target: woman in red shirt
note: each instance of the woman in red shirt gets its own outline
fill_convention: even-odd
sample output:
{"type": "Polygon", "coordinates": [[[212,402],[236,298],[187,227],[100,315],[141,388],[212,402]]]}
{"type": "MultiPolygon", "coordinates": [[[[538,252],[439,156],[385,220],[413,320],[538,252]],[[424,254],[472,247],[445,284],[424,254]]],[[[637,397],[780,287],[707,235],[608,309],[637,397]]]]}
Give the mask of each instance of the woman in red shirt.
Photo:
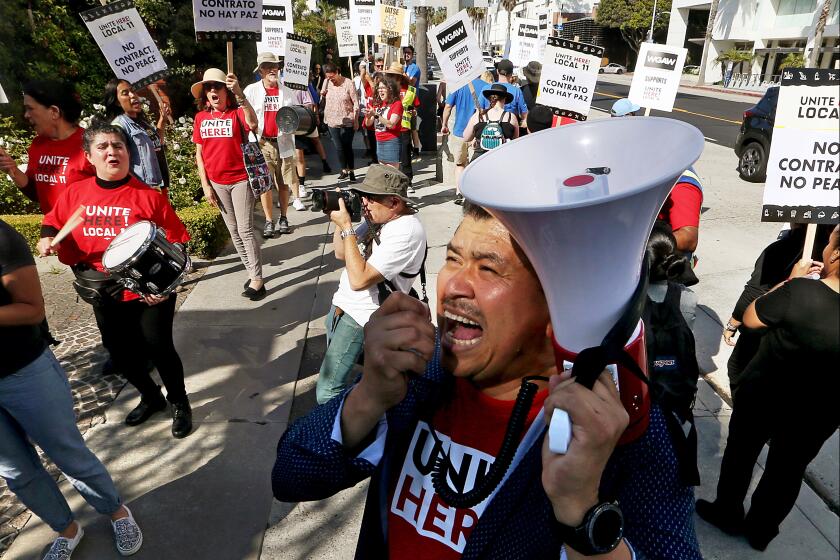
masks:
{"type": "MultiPolygon", "coordinates": [[[[176,301],[175,297],[140,296],[125,289],[103,271],[102,257],[113,238],[128,226],[142,220],[148,220],[163,228],[169,242],[184,243],[190,239],[188,233],[164,194],[151,188],[129,173],[130,158],[122,129],[111,124],[97,123],[85,132],[83,146],[87,159],[95,166],[96,176],[75,183],[62,192],[51,211],[44,218],[38,250],[41,255],[57,254],[61,262],[71,266],[77,279],[75,285],[97,287],[97,298],[85,297],[91,302],[104,345],[109,351],[115,366],[141,394],[140,403],[126,416],[125,423],[133,427],[144,422],[156,412],[165,409],[167,401],[172,405],[172,434],[177,438],[187,437],[192,430],[191,411],[185,387],[183,365],[173,343],[172,330],[176,301]],[[59,244],[53,245],[53,238],[80,205],[85,205],[84,222],[59,244]],[[150,360],[157,369],[167,392],[166,400],[145,367],[150,360]]],[[[88,292],[77,288],[80,295],[89,296],[88,292]]]]}
{"type": "Polygon", "coordinates": [[[78,95],[71,84],[53,80],[32,81],[24,86],[24,116],[34,128],[36,136],[28,150],[28,164],[25,172],[18,169],[17,163],[0,147],[0,169],[6,172],[27,197],[39,204],[43,213],[48,213],[61,193],[69,184],[94,175],[94,170],[85,157],[82,148],[82,137],[84,130],[77,125],[82,109],[78,95]]]}
{"type": "Polygon", "coordinates": [[[394,167],[399,169],[400,155],[400,135],[403,110],[399,86],[393,79],[383,78],[376,83],[375,98],[371,98],[371,105],[368,109],[365,119],[365,126],[374,126],[376,138],[377,156],[380,163],[394,167]]]}
{"type": "Polygon", "coordinates": [[[248,272],[249,280],[245,283],[242,295],[254,301],[263,299],[266,294],[262,273],[260,246],[253,231],[253,216],[255,198],[247,180],[248,176],[244,164],[241,144],[251,130],[258,130],[258,122],[256,113],[244,95],[235,75],[231,73],[226,75],[219,69],[211,68],[205,71],[202,81],[193,84],[191,91],[198,104],[199,109],[194,121],[193,141],[196,145],[196,162],[204,194],[210,204],[221,209],[223,218],[238,254],[248,272]]]}

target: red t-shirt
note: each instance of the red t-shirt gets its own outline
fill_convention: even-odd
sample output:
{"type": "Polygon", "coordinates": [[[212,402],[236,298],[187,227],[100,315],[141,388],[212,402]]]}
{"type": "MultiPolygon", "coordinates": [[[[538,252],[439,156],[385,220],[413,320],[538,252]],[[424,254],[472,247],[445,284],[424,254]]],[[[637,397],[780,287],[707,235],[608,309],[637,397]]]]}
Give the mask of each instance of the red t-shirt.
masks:
{"type": "Polygon", "coordinates": [[[244,130],[245,136],[250,131],[242,108],[228,110],[222,113],[214,111],[201,111],[196,115],[194,123],[193,142],[202,146],[202,158],[207,176],[213,182],[226,185],[230,185],[247,179],[247,173],[244,165],[241,145],[243,136],[240,130],[244,130]]]}
{"type": "MultiPolygon", "coordinates": [[[[488,503],[482,503],[472,508],[461,509],[448,506],[435,492],[431,477],[433,462],[432,450],[435,445],[426,422],[420,421],[415,429],[400,472],[396,473],[390,482],[388,522],[389,558],[411,558],[415,560],[445,560],[461,558],[468,538],[488,503]]],[[[494,399],[483,394],[467,380],[456,379],[455,395],[451,403],[436,412],[432,422],[457,472],[456,478],[463,481],[462,489],[450,479],[450,486],[461,491],[470,491],[474,486],[476,477],[485,475],[494,460],[503,439],[515,401],[494,399]]],[[[526,431],[542,407],[549,390],[543,389],[537,393],[526,423],[526,431]]]]}
{"type": "MultiPolygon", "coordinates": [[[[413,103],[413,107],[417,108],[420,104],[419,96],[415,90],[415,97],[413,103]]],[[[407,91],[407,87],[401,87],[400,95],[400,99],[403,99],[407,91]]],[[[405,132],[410,130],[409,128],[401,127],[401,132],[405,132]]]]}
{"type": "Polygon", "coordinates": [[[276,114],[281,106],[279,92],[279,87],[273,88],[265,88],[266,94],[263,109],[264,122],[262,136],[275,139],[278,135],[278,130],[276,122],[276,114]]]}
{"type": "MultiPolygon", "coordinates": [[[[95,176],[75,183],[69,189],[65,189],[56,201],[53,209],[44,218],[43,225],[60,229],[80,205],[85,205],[84,222],[59,244],[58,260],[69,265],[85,263],[96,270],[103,271],[102,256],[113,238],[130,225],[142,220],[148,220],[163,228],[169,241],[183,243],[189,240],[189,234],[165,195],[151,188],[132,176],[126,184],[110,190],[97,185],[95,176]]],[[[126,301],[140,298],[137,294],[124,290],[122,299],[126,301]]]]}
{"type": "Polygon", "coordinates": [[[387,119],[394,115],[400,115],[395,126],[387,128],[385,124],[381,123],[378,119],[374,120],[374,128],[377,141],[383,142],[399,138],[401,130],[401,120],[403,112],[403,106],[401,100],[397,100],[387,106],[371,107],[371,110],[387,119]]]}
{"type": "Polygon", "coordinates": [[[82,146],[83,128],[79,127],[72,135],[62,140],[53,140],[41,135],[35,137],[28,150],[28,162],[26,175],[34,181],[38,199],[42,211],[45,215],[52,209],[61,192],[70,184],[95,175],[95,170],[85,157],[82,146]]]}
{"type": "Polygon", "coordinates": [[[659,213],[658,219],[666,221],[670,224],[672,231],[685,227],[698,227],[700,218],[703,195],[699,188],[687,182],[679,182],[674,187],[659,213]]]}

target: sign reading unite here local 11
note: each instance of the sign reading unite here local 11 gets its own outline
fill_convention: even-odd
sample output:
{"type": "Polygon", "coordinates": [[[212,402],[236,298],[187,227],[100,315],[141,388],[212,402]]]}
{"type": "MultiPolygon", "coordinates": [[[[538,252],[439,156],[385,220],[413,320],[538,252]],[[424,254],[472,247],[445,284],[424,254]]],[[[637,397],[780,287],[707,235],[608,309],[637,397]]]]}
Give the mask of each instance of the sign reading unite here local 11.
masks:
{"type": "Polygon", "coordinates": [[[131,0],[120,0],[95,8],[79,13],[81,17],[104,55],[117,78],[127,81],[135,88],[141,88],[160,79],[166,74],[167,66],[134,5],[131,0]]]}
{"type": "Polygon", "coordinates": [[[551,108],[556,115],[583,121],[587,119],[595,89],[600,62],[605,48],[589,44],[570,41],[554,37],[548,37],[542,64],[542,69],[537,102],[551,108]]]}
{"type": "Polygon", "coordinates": [[[468,84],[475,78],[479,77],[485,69],[480,48],[476,39],[472,24],[468,20],[466,9],[428,31],[429,42],[446,80],[449,91],[454,91],[468,84]]]}
{"type": "Polygon", "coordinates": [[[262,30],[262,0],[193,0],[194,25],[197,40],[214,39],[232,40],[236,39],[261,40],[262,30]]]}
{"type": "Polygon", "coordinates": [[[840,70],[809,69],[785,69],[782,74],[771,148],[767,163],[767,171],[763,201],[762,221],[825,224],[836,224],[840,218],[840,70]]]}

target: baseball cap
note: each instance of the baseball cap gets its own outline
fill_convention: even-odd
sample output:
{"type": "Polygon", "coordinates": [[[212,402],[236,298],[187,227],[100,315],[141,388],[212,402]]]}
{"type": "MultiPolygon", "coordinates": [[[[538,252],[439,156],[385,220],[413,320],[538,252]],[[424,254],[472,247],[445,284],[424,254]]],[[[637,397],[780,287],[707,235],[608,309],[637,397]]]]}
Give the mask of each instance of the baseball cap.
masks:
{"type": "Polygon", "coordinates": [[[622,117],[630,113],[634,113],[640,110],[640,106],[633,103],[627,98],[622,98],[614,103],[610,111],[611,116],[622,117]]]}

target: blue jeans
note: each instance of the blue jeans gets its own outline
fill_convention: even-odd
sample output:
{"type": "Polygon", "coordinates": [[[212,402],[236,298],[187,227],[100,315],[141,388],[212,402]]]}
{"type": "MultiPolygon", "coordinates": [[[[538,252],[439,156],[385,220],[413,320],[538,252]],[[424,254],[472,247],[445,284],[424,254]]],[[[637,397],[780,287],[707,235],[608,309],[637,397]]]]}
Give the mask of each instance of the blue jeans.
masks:
{"type": "Polygon", "coordinates": [[[50,350],[46,349],[36,360],[9,376],[0,379],[0,474],[25,506],[57,532],[61,532],[74,521],[71,511],[56,482],[47,472],[28,438],[32,439],[57,466],[91,506],[98,512],[109,516],[119,509],[122,502],[111,478],[104,466],[88,448],[77,427],[73,407],[73,398],[66,375],[50,350]]]}
{"type": "Polygon", "coordinates": [[[332,305],[326,319],[327,339],[327,349],[320,370],[316,386],[316,399],[319,404],[323,404],[342,392],[355,363],[362,351],[364,339],[364,329],[345,312],[336,318],[336,307],[332,305]]]}

